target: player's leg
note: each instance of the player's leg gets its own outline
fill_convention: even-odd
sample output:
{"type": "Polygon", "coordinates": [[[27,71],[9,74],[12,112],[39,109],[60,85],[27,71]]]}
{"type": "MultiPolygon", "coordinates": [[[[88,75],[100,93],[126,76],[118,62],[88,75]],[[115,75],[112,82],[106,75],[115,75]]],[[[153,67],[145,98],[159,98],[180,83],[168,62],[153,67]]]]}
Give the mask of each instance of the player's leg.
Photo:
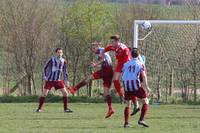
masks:
{"type": "Polygon", "coordinates": [[[63,96],[63,103],[64,107],[63,105],[64,109],[64,112],[72,112],[68,107],[68,97],[64,82],[65,81],[55,81],[55,82],[54,86],[56,90],[60,90],[62,92],[63,96]]]}
{"type": "Polygon", "coordinates": [[[121,73],[119,72],[115,72],[114,74],[113,81],[115,88],[119,96],[122,97],[123,96],[122,89],[121,84],[120,86],[121,73]]]}
{"type": "MultiPolygon", "coordinates": [[[[133,96],[133,97],[132,101],[134,105],[133,112],[131,113],[131,117],[132,116],[139,112],[140,111],[139,104],[137,96],[133,96]]],[[[143,82],[143,79],[141,73],[139,76],[140,82],[143,82]]]]}
{"type": "Polygon", "coordinates": [[[147,98],[147,94],[145,90],[142,88],[140,88],[137,95],[139,99],[140,97],[142,100],[143,105],[141,111],[140,117],[138,123],[138,124],[143,126],[146,127],[150,127],[148,125],[144,120],[146,114],[148,110],[149,104],[149,99],[147,98]]]}
{"type": "Polygon", "coordinates": [[[64,88],[60,89],[61,93],[62,91],[63,97],[63,102],[64,108],[64,112],[69,113],[74,112],[69,108],[68,107],[68,97],[67,90],[64,88]]]}
{"type": "Polygon", "coordinates": [[[133,106],[134,104],[133,113],[132,111],[131,116],[135,115],[136,113],[140,111],[139,104],[137,96],[133,96],[132,98],[133,106]]]}
{"type": "Polygon", "coordinates": [[[110,81],[110,82],[106,84],[106,82],[104,82],[104,96],[108,106],[108,111],[105,117],[105,118],[109,118],[113,113],[114,115],[114,110],[112,106],[112,97],[110,93],[110,90],[112,81],[110,81]]]}
{"type": "Polygon", "coordinates": [[[120,98],[120,103],[122,104],[124,100],[123,98],[123,94],[121,84],[120,86],[121,73],[119,72],[115,72],[114,74],[113,81],[115,88],[120,98]]]}
{"type": "Polygon", "coordinates": [[[44,89],[43,87],[42,94],[39,98],[39,104],[37,109],[36,112],[42,112],[42,108],[45,101],[46,96],[47,96],[49,91],[50,91],[52,87],[52,83],[50,82],[45,82],[44,89]]]}
{"type": "Polygon", "coordinates": [[[145,127],[149,127],[149,126],[144,120],[144,118],[148,110],[149,105],[149,101],[148,98],[144,98],[142,99],[143,105],[141,111],[140,119],[139,119],[138,123],[139,125],[143,125],[145,127]]]}
{"type": "Polygon", "coordinates": [[[129,123],[129,119],[131,104],[131,102],[133,94],[129,92],[126,92],[125,90],[124,95],[124,99],[126,103],[126,105],[124,109],[124,128],[129,128],[130,127],[129,123]]]}
{"type": "Polygon", "coordinates": [[[124,109],[124,128],[129,128],[130,127],[129,123],[129,119],[131,104],[131,100],[124,100],[126,101],[126,105],[124,109]]]}
{"type": "Polygon", "coordinates": [[[92,80],[96,79],[100,79],[100,71],[96,71],[98,72],[95,72],[85,79],[83,80],[73,87],[72,86],[69,90],[71,94],[72,92],[73,96],[76,92],[77,91],[82,87],[86,85],[92,80]]]}

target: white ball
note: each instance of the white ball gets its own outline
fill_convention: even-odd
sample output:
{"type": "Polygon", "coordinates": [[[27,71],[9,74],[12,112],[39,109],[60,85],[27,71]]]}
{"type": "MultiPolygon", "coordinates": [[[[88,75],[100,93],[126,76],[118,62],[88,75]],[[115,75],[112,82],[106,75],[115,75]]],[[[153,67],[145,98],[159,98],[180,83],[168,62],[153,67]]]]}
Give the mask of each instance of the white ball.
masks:
{"type": "Polygon", "coordinates": [[[150,29],[151,27],[151,23],[148,21],[144,21],[142,24],[142,29],[147,30],[145,29],[150,29]]]}

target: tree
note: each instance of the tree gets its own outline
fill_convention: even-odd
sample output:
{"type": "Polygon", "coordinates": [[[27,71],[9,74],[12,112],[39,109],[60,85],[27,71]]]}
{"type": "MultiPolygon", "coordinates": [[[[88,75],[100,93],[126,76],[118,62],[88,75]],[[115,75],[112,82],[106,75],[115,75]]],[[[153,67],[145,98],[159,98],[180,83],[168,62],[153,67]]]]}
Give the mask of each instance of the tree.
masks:
{"type": "Polygon", "coordinates": [[[38,65],[38,62],[41,57],[42,53],[44,49],[44,45],[52,45],[50,41],[46,42],[44,40],[50,39],[47,33],[52,29],[46,27],[50,24],[49,18],[53,10],[54,6],[47,3],[46,2],[46,6],[37,0],[25,1],[27,0],[18,0],[14,1],[10,0],[2,0],[0,8],[1,12],[2,22],[1,27],[8,44],[3,44],[7,46],[5,51],[12,55],[13,60],[9,60],[12,62],[16,69],[14,70],[15,74],[15,78],[18,79],[20,76],[25,74],[27,78],[25,79],[24,84],[24,95],[28,94],[29,95],[36,94],[35,79],[36,70],[38,65]]]}
{"type": "MultiPolygon", "coordinates": [[[[67,54],[66,55],[68,59],[71,64],[69,64],[72,69],[72,83],[73,85],[84,76],[84,77],[90,73],[91,73],[87,66],[93,59],[93,56],[90,50],[90,46],[91,42],[95,41],[99,41],[104,42],[104,38],[110,33],[109,31],[112,26],[112,24],[110,18],[111,14],[109,13],[110,9],[105,7],[107,6],[97,0],[79,0],[67,6],[69,7],[64,7],[63,14],[61,18],[61,28],[60,26],[61,31],[61,35],[60,35],[62,42],[62,46],[65,47],[66,51],[70,51],[71,52],[66,52],[67,54]]],[[[87,92],[90,97],[92,94],[91,86],[90,85],[87,92]]],[[[66,6],[68,5],[63,5],[66,6]]]]}

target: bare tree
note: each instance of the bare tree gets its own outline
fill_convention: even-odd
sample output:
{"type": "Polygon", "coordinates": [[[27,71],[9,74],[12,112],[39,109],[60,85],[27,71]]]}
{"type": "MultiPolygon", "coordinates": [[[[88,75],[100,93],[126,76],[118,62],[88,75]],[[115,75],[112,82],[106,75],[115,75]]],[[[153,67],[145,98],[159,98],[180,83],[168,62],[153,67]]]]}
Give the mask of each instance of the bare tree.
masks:
{"type": "MultiPolygon", "coordinates": [[[[200,26],[198,26],[200,25],[196,26],[196,40],[195,44],[193,44],[191,51],[193,59],[192,57],[191,62],[191,69],[192,67],[191,71],[193,79],[194,98],[193,99],[195,103],[197,100],[197,84],[198,80],[197,78],[199,74],[199,65],[197,64],[200,64],[200,60],[199,56],[200,52],[200,26]]],[[[200,2],[197,0],[186,0],[188,8],[188,9],[192,15],[194,20],[199,20],[200,16],[199,17],[200,11],[200,2]]]]}
{"type": "MultiPolygon", "coordinates": [[[[16,67],[15,72],[15,77],[16,79],[20,78],[20,73],[25,73],[26,77],[24,81],[24,95],[28,94],[29,95],[36,94],[35,78],[36,68],[42,52],[44,43],[41,41],[46,39],[43,38],[49,36],[44,36],[44,34],[47,34],[47,27],[49,24],[52,11],[54,8],[54,6],[48,4],[44,5],[37,0],[32,0],[28,1],[24,0],[14,0],[16,1],[8,0],[3,0],[0,7],[2,19],[3,20],[2,24],[2,28],[6,38],[7,38],[8,42],[6,51],[13,55],[13,62],[16,67]]],[[[47,45],[51,45],[53,44],[48,44],[46,41],[47,45]]]]}

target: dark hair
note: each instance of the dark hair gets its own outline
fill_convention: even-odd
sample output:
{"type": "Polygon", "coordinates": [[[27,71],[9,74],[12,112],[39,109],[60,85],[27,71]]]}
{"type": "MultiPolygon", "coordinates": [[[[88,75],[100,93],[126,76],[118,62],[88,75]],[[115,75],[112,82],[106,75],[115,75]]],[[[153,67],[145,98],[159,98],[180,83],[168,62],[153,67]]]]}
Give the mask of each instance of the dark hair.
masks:
{"type": "Polygon", "coordinates": [[[139,53],[138,49],[137,48],[133,48],[131,52],[132,57],[134,58],[138,57],[139,53]]]}
{"type": "Polygon", "coordinates": [[[56,48],[55,52],[56,52],[63,49],[59,47],[60,48],[56,48]]]}
{"type": "Polygon", "coordinates": [[[109,38],[112,39],[113,39],[117,41],[121,38],[120,37],[119,35],[114,35],[109,38]]]}

